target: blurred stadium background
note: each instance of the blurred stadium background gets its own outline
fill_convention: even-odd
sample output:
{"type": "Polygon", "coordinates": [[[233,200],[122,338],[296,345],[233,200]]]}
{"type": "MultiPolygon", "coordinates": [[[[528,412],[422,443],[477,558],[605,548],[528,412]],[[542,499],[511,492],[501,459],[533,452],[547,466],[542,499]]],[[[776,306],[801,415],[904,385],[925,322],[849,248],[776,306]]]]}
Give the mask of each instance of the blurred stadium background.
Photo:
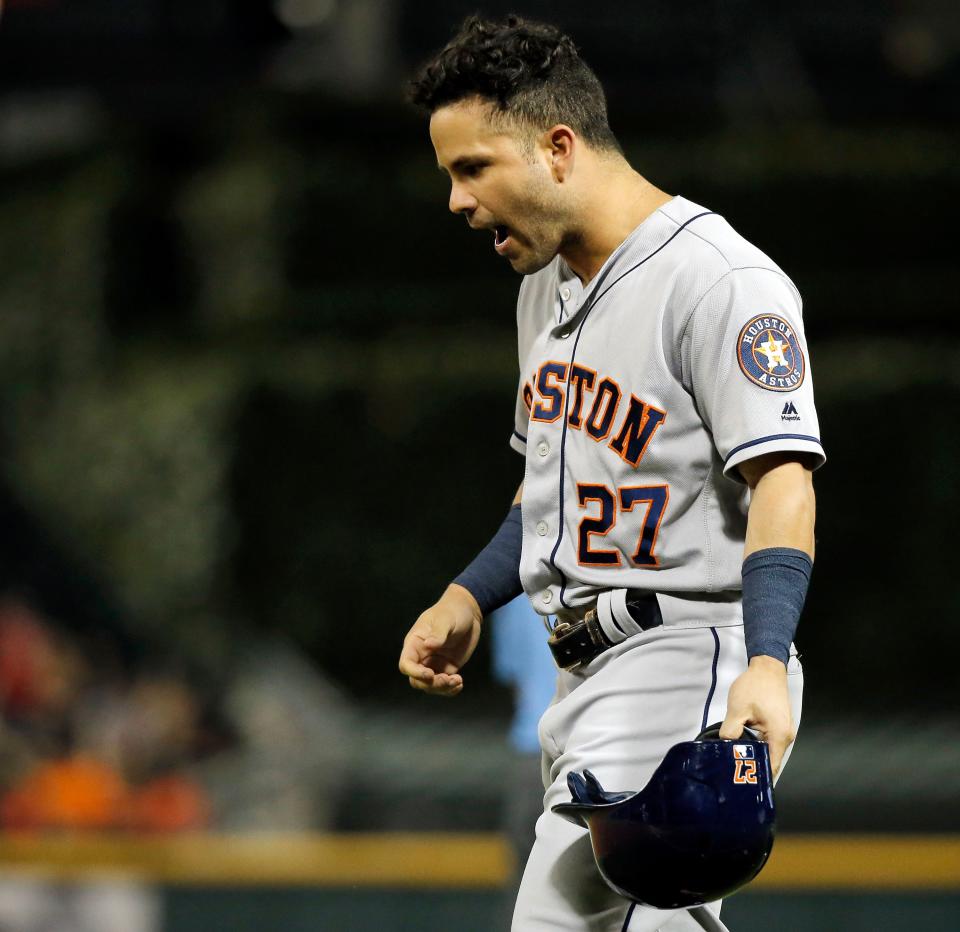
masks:
{"type": "Polygon", "coordinates": [[[734,930],[960,930],[960,726],[957,709],[960,351],[953,210],[959,188],[960,11],[953,0],[543,2],[352,0],[6,0],[0,41],[0,929],[17,932],[497,928],[511,867],[500,814],[513,760],[506,736],[512,697],[491,675],[488,644],[470,664],[467,691],[453,704],[423,700],[395,672],[404,631],[497,525],[523,467],[508,445],[515,387],[514,274],[446,212],[446,193],[419,117],[402,104],[404,76],[472,10],[550,18],[570,30],[609,89],[612,123],[636,166],[657,184],[722,212],[785,267],[802,289],[829,465],[819,474],[818,569],[799,639],[809,684],[800,741],[779,792],[783,834],[767,872],[726,910],[734,930]]]}

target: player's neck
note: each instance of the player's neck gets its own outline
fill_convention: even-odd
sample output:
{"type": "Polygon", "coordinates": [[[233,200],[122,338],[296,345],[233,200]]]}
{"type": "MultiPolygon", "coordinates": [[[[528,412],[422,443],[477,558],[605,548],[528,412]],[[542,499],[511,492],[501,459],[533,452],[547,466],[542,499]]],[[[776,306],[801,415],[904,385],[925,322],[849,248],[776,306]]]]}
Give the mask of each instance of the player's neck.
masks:
{"type": "Polygon", "coordinates": [[[583,224],[571,233],[560,250],[560,255],[585,286],[593,279],[608,258],[641,223],[661,206],[671,200],[672,196],[658,189],[627,165],[613,170],[598,171],[596,183],[584,187],[591,193],[584,199],[580,215],[585,218],[583,224]]]}

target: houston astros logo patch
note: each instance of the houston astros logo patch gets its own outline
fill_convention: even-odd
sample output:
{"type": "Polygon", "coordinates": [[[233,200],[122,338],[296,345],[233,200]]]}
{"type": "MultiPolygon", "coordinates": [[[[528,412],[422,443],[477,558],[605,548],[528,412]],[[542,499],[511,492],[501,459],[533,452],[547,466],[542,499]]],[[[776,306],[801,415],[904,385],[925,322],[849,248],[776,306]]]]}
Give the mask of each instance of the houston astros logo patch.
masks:
{"type": "Polygon", "coordinates": [[[781,392],[793,391],[802,384],[805,372],[805,362],[798,338],[792,326],[782,317],[772,314],[754,316],[741,330],[738,341],[737,356],[741,370],[750,381],[765,389],[781,392]]]}

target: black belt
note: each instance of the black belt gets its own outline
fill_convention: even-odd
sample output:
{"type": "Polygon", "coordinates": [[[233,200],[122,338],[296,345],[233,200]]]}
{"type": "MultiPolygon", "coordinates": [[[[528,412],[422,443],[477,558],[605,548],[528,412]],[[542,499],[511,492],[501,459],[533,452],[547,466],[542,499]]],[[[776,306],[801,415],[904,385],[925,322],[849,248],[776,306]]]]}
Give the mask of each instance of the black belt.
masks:
{"type": "MultiPolygon", "coordinates": [[[[572,670],[588,662],[613,645],[603,630],[597,617],[596,608],[591,608],[580,622],[559,622],[552,630],[547,643],[559,668],[566,670],[572,670]]],[[[634,621],[643,631],[662,625],[663,621],[658,601],[653,593],[638,591],[627,591],[626,609],[634,621]]]]}

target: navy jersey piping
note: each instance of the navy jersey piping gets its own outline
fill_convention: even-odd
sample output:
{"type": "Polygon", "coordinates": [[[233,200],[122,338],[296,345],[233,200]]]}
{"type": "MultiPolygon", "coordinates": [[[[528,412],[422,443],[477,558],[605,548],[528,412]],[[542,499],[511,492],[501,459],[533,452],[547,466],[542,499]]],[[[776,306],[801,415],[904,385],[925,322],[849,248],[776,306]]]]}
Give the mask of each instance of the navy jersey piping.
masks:
{"type": "Polygon", "coordinates": [[[701,731],[706,729],[708,721],[710,706],[711,706],[717,683],[717,672],[720,649],[720,639],[716,628],[711,626],[710,630],[713,636],[715,646],[712,663],[711,678],[711,683],[704,707],[701,726],[701,731]]]}
{"type": "Polygon", "coordinates": [[[511,434],[525,444],[527,443],[527,438],[521,434],[520,434],[515,428],[511,434]]]}
{"type": "Polygon", "coordinates": [[[821,440],[815,436],[796,434],[776,434],[763,437],[741,444],[730,451],[724,461],[726,464],[736,454],[743,450],[766,442],[783,439],[808,441],[816,444],[822,448],[821,440]]]}
{"type": "MultiPolygon", "coordinates": [[[[616,278],[601,291],[599,289],[603,279],[598,280],[594,296],[590,299],[589,304],[578,327],[568,367],[573,367],[580,338],[588,317],[600,299],[604,296],[619,282],[665,248],[688,226],[696,220],[709,215],[714,215],[714,211],[703,211],[684,222],[661,245],[616,278]]],[[[565,393],[560,445],[559,503],[558,512],[560,516],[558,536],[550,556],[550,564],[561,580],[559,595],[560,603],[565,608],[571,608],[564,598],[567,585],[567,578],[555,561],[564,533],[563,509],[564,499],[565,448],[568,423],[568,412],[571,393],[568,389],[565,393]]],[[[604,273],[603,278],[607,277],[612,271],[612,266],[604,273]]]]}
{"type": "Polygon", "coordinates": [[[635,902],[630,905],[628,910],[622,927],[620,932],[627,932],[631,919],[637,904],[635,902]]]}

